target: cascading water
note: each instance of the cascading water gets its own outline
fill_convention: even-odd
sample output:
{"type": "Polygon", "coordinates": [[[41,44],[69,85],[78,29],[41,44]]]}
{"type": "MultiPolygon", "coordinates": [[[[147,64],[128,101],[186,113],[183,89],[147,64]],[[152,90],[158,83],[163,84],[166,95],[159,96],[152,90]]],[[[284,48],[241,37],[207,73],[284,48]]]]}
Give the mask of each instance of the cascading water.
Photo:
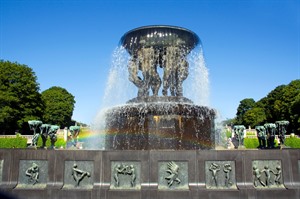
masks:
{"type": "Polygon", "coordinates": [[[191,51],[201,41],[194,33],[186,29],[169,26],[149,26],[131,30],[121,38],[121,46],[116,49],[113,54],[111,67],[101,109],[94,123],[94,127],[105,134],[105,139],[99,144],[100,148],[111,149],[198,149],[214,147],[214,120],[215,112],[207,107],[209,103],[209,90],[208,71],[205,64],[201,45],[191,51]]]}
{"type": "Polygon", "coordinates": [[[135,96],[136,90],[133,84],[129,81],[128,80],[128,75],[129,77],[127,66],[130,57],[124,48],[124,47],[120,46],[115,49],[112,56],[112,62],[106,86],[102,103],[103,108],[106,108],[115,106],[123,104],[127,101],[124,100],[132,98],[135,96]]]}
{"type": "Polygon", "coordinates": [[[184,86],[185,96],[190,99],[195,103],[193,104],[204,106],[208,106],[210,105],[209,94],[210,96],[209,89],[210,91],[209,82],[209,73],[205,63],[205,61],[203,53],[202,46],[197,47],[199,48],[193,50],[188,58],[191,67],[190,68],[190,74],[188,78],[184,83],[184,86]]]}

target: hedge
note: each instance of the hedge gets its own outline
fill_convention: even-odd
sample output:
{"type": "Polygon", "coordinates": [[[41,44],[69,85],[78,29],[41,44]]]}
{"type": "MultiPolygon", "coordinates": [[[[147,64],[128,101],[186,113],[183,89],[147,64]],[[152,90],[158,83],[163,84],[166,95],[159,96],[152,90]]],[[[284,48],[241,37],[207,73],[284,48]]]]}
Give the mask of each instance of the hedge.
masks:
{"type": "Polygon", "coordinates": [[[0,138],[0,148],[27,148],[27,138],[22,137],[19,135],[18,135],[14,138],[0,138]]]}
{"type": "MultiPolygon", "coordinates": [[[[259,143],[258,138],[245,138],[244,140],[244,144],[245,148],[250,149],[254,149],[259,147],[259,143]]],[[[274,146],[275,148],[278,147],[278,142],[275,138],[275,146],[274,146]]],[[[267,144],[267,139],[266,142],[267,144]]],[[[299,143],[300,145],[300,142],[299,143]]]]}
{"type": "Polygon", "coordinates": [[[285,144],[284,142],[285,146],[287,146],[293,148],[300,148],[300,138],[294,137],[290,137],[285,139],[285,144]]]}
{"type": "MultiPolygon", "coordinates": [[[[63,138],[57,138],[57,141],[55,143],[55,147],[57,148],[61,148],[61,147],[65,148],[66,147],[66,143],[63,138]]],[[[40,136],[37,143],[37,146],[40,147],[42,146],[42,140],[41,136],[40,136]]],[[[51,140],[48,138],[46,142],[46,146],[48,149],[51,145],[51,140]]]]}
{"type": "Polygon", "coordinates": [[[231,131],[228,130],[225,132],[226,136],[227,139],[232,137],[232,135],[231,131]]]}
{"type": "MultiPolygon", "coordinates": [[[[19,135],[18,135],[14,138],[0,138],[0,148],[27,148],[27,138],[23,137],[19,135]]],[[[66,143],[63,138],[58,138],[56,142],[55,143],[55,147],[57,148],[61,148],[61,147],[65,148],[66,147],[66,143]]],[[[40,147],[42,146],[42,139],[40,136],[38,140],[37,146],[40,147]]],[[[46,146],[48,149],[51,145],[51,142],[49,138],[48,138],[46,142],[46,146]]]]}
{"type": "Polygon", "coordinates": [[[244,144],[245,148],[249,149],[253,149],[258,147],[259,145],[258,139],[256,138],[244,138],[244,144]]]}

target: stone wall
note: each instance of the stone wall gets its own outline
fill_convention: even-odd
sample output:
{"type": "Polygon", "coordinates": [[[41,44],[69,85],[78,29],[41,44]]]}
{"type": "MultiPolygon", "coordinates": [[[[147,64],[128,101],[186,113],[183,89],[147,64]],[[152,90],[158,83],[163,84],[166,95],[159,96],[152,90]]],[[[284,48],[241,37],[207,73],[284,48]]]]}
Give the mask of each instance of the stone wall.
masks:
{"type": "Polygon", "coordinates": [[[170,198],[174,199],[203,198],[222,198],[239,199],[249,198],[253,199],[260,198],[300,198],[300,150],[285,149],[281,150],[231,150],[225,151],[209,150],[169,151],[165,150],[141,151],[108,151],[86,150],[31,150],[11,149],[7,150],[1,149],[0,154],[0,187],[3,192],[11,194],[20,199],[60,198],[69,199],[83,198],[88,199],[125,199],[149,199],[170,198]]]}

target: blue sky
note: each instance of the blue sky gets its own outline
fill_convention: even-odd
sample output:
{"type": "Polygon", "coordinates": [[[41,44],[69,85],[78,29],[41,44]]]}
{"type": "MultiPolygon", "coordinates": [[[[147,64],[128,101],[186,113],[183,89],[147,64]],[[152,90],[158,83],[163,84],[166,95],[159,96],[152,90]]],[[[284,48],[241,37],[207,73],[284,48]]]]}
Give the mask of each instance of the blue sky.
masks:
{"type": "Polygon", "coordinates": [[[60,86],[66,89],[75,96],[76,101],[73,119],[90,124],[100,108],[111,64],[112,54],[123,34],[132,29],[147,25],[169,25],[180,26],[191,30],[197,34],[202,41],[206,64],[209,71],[210,89],[210,106],[218,110],[223,119],[234,117],[240,101],[245,98],[252,98],[256,101],[264,97],[277,86],[288,83],[293,80],[300,79],[300,1],[294,0],[175,0],[53,0],[0,0],[0,59],[26,64],[33,69],[37,76],[41,92],[53,86],[60,86]]]}

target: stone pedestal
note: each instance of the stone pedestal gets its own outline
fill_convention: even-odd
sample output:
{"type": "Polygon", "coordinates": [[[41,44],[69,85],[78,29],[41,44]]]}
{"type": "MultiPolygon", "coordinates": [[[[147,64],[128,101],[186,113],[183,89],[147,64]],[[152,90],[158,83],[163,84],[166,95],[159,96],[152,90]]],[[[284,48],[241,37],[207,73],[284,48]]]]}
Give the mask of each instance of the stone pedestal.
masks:
{"type": "Polygon", "coordinates": [[[38,198],[51,199],[55,198],[74,199],[116,199],[120,198],[141,199],[149,199],[158,198],[169,199],[221,198],[240,199],[249,198],[258,199],[262,198],[271,199],[285,198],[298,199],[300,195],[300,150],[230,150],[226,151],[206,150],[192,150],[170,151],[163,150],[145,151],[118,151],[74,150],[23,150],[12,149],[8,150],[0,150],[0,161],[2,161],[0,185],[1,191],[15,196],[21,199],[38,198]],[[39,167],[38,173],[39,177],[35,185],[25,173],[34,163],[39,167]],[[76,168],[76,174],[74,174],[74,164],[76,168]],[[257,169],[260,175],[255,175],[257,169]]]}

